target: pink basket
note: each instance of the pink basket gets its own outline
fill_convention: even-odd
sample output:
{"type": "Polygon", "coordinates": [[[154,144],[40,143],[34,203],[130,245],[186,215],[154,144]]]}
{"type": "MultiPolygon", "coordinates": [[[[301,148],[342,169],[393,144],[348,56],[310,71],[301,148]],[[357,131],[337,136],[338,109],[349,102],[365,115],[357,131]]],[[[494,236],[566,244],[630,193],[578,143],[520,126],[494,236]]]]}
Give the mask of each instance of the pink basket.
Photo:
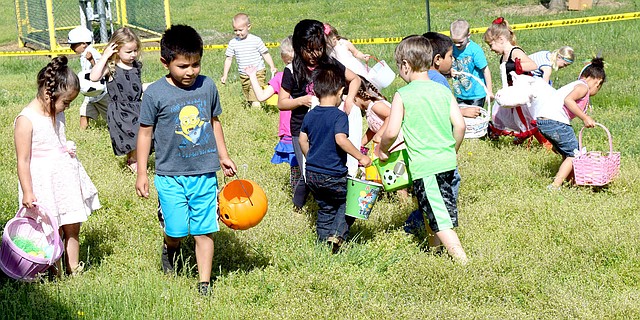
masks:
{"type": "MultiPolygon", "coordinates": [[[[575,183],[578,185],[603,186],[609,183],[619,174],[620,164],[620,152],[613,152],[612,137],[608,129],[602,125],[597,123],[595,124],[604,129],[607,134],[609,143],[609,152],[605,153],[597,151],[590,151],[579,155],[573,160],[573,164],[575,177],[575,183]]],[[[584,126],[579,133],[579,150],[583,149],[582,139],[583,131],[585,128],[584,126]]]]}
{"type": "Polygon", "coordinates": [[[62,256],[63,250],[63,244],[59,235],[57,222],[56,218],[51,216],[42,206],[37,205],[33,208],[29,209],[23,207],[18,210],[15,217],[8,221],[3,232],[0,248],[0,269],[11,278],[24,281],[32,281],[36,279],[38,273],[43,272],[55,263],[62,256]],[[54,248],[50,258],[39,257],[31,255],[19,248],[11,239],[17,236],[30,240],[38,247],[50,246],[54,248]]]}

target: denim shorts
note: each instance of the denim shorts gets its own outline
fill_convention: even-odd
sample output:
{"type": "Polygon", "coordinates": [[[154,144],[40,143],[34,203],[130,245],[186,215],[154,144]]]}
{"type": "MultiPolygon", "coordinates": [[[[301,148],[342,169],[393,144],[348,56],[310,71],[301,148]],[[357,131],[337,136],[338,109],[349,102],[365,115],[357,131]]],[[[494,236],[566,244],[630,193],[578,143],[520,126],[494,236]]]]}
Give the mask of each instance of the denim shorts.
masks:
{"type": "Polygon", "coordinates": [[[536,119],[537,127],[544,137],[551,142],[555,150],[563,156],[568,157],[574,157],[574,150],[578,150],[579,144],[572,126],[558,121],[545,119],[536,119]]]}

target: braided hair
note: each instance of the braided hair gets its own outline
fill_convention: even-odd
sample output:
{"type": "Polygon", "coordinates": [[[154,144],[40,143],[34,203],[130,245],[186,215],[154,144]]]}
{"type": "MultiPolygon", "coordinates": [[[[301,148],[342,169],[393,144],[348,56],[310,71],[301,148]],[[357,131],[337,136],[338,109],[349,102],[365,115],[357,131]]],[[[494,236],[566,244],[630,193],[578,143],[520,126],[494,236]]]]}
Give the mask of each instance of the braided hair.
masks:
{"type": "Polygon", "coordinates": [[[67,66],[68,60],[66,56],[60,56],[54,58],[43,68],[38,72],[37,78],[38,92],[37,96],[40,101],[44,102],[48,96],[49,100],[49,105],[44,108],[52,118],[55,127],[55,118],[56,112],[55,105],[57,100],[65,93],[71,90],[79,91],[80,89],[79,79],[72,69],[67,66]]]}
{"type": "Polygon", "coordinates": [[[373,84],[367,80],[361,77],[361,84],[356,95],[358,97],[364,100],[378,101],[379,100],[387,100],[373,84]]]}

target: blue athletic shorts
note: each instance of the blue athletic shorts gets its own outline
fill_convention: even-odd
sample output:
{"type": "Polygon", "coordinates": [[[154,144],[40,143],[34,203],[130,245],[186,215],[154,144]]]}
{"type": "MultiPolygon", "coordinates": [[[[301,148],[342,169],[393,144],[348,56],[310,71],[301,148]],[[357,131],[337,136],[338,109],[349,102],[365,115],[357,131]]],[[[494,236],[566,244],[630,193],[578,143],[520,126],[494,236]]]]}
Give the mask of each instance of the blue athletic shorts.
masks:
{"type": "Polygon", "coordinates": [[[579,144],[577,138],[572,126],[566,124],[558,121],[538,118],[536,121],[538,129],[542,134],[554,147],[557,152],[566,157],[574,157],[574,150],[578,150],[579,144]]]}
{"type": "Polygon", "coordinates": [[[452,183],[454,182],[455,170],[451,170],[419,179],[413,181],[414,192],[417,198],[419,207],[426,219],[432,231],[436,232],[451,229],[458,226],[458,218],[457,201],[453,193],[452,183]]]}
{"type": "Polygon", "coordinates": [[[172,176],[156,175],[154,184],[157,190],[164,224],[164,231],[169,237],[178,238],[184,237],[188,235],[200,235],[209,234],[220,230],[217,219],[217,178],[215,172],[200,175],[186,176],[172,176]]]}

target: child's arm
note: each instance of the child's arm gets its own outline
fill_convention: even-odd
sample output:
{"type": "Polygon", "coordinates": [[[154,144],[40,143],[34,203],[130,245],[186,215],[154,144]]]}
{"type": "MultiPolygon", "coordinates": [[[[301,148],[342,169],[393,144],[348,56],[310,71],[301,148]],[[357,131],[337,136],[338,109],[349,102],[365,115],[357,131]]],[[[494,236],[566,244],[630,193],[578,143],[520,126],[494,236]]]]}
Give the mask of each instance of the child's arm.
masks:
{"type": "MultiPolygon", "coordinates": [[[[363,136],[361,141],[361,145],[364,146],[375,137],[376,133],[374,132],[369,128],[367,130],[363,136]]],[[[378,131],[381,132],[382,132],[382,130],[378,131]]]]}
{"type": "Polygon", "coordinates": [[[577,105],[576,101],[584,97],[588,94],[588,87],[585,85],[576,85],[572,91],[565,97],[564,102],[565,107],[583,121],[585,127],[591,128],[595,126],[595,121],[588,115],[577,105]]]}
{"type": "Polygon", "coordinates": [[[32,183],[32,179],[30,169],[31,150],[32,142],[32,123],[25,116],[19,116],[16,121],[14,136],[14,140],[16,152],[17,164],[17,173],[23,194],[22,201],[22,205],[28,208],[33,208],[33,203],[37,201],[37,200],[33,192],[32,183]]]}
{"type": "Polygon", "coordinates": [[[348,138],[345,133],[336,133],[335,138],[336,144],[343,150],[353,157],[358,160],[359,164],[363,165],[365,167],[371,166],[371,159],[367,156],[362,154],[353,144],[348,138]]]}
{"type": "Polygon", "coordinates": [[[272,58],[268,51],[263,54],[262,55],[266,63],[269,65],[272,77],[276,74],[277,70],[275,66],[272,58]]]}
{"type": "Polygon", "coordinates": [[[355,57],[362,60],[368,61],[368,60],[370,56],[371,55],[365,54],[360,51],[349,41],[345,41],[348,49],[353,55],[355,57]]]}
{"type": "Polygon", "coordinates": [[[453,136],[456,142],[455,146],[456,154],[459,149],[464,139],[465,129],[466,131],[466,125],[464,119],[462,115],[459,107],[454,97],[452,96],[450,108],[450,120],[452,124],[453,130],[453,136]]]}
{"type": "Polygon", "coordinates": [[[264,101],[268,99],[275,93],[274,89],[271,85],[267,85],[264,89],[260,86],[257,76],[257,68],[254,66],[247,66],[244,70],[249,77],[252,88],[257,98],[260,102],[264,101]]]}
{"type": "Polygon", "coordinates": [[[491,99],[495,98],[494,97],[493,91],[492,88],[492,81],[491,74],[488,64],[483,70],[484,80],[485,78],[485,84],[488,92],[487,93],[488,97],[491,99]]]}
{"type": "Polygon", "coordinates": [[[220,80],[222,84],[226,84],[227,77],[230,70],[233,58],[233,56],[227,56],[224,63],[223,74],[220,80]]]}
{"type": "Polygon", "coordinates": [[[545,66],[540,67],[540,69],[543,73],[543,75],[542,77],[545,82],[545,83],[549,83],[552,71],[552,67],[550,66],[545,65],[545,66]]]}
{"type": "Polygon", "coordinates": [[[291,110],[295,109],[300,106],[304,106],[311,107],[312,103],[312,95],[307,95],[293,99],[291,99],[290,92],[283,88],[281,88],[278,95],[278,110],[291,110]]]}
{"type": "Polygon", "coordinates": [[[355,102],[355,97],[359,89],[361,84],[361,80],[359,76],[349,69],[345,68],[345,76],[346,80],[349,84],[348,93],[344,105],[344,113],[350,114],[352,108],[355,102]]]}
{"type": "Polygon", "coordinates": [[[106,47],[101,58],[97,61],[91,70],[90,77],[90,81],[98,81],[104,77],[109,71],[107,65],[112,55],[117,52],[117,46],[115,43],[111,43],[110,45],[106,47]]]}
{"type": "Polygon", "coordinates": [[[388,150],[396,139],[400,131],[402,122],[404,115],[404,106],[400,94],[396,92],[393,99],[392,104],[390,115],[387,122],[387,126],[384,131],[382,135],[380,144],[380,148],[378,156],[382,161],[386,161],[389,156],[388,150]]]}
{"type": "Polygon", "coordinates": [[[212,117],[211,122],[213,129],[217,147],[218,155],[223,172],[225,176],[230,177],[234,175],[237,171],[237,168],[235,164],[228,155],[228,151],[226,146],[225,139],[222,127],[218,117],[212,117]]]}
{"type": "Polygon", "coordinates": [[[153,132],[153,126],[151,126],[140,124],[137,136],[136,148],[137,158],[137,167],[136,190],[137,195],[140,197],[148,198],[149,194],[149,183],[147,173],[147,168],[148,156],[150,152],[153,132]]]}
{"type": "Polygon", "coordinates": [[[529,72],[537,69],[538,67],[537,63],[535,62],[530,58],[529,58],[523,50],[514,50],[512,54],[512,58],[514,59],[519,58],[520,60],[520,64],[524,72],[529,72]]]}
{"type": "Polygon", "coordinates": [[[309,144],[308,137],[306,133],[301,131],[300,134],[299,139],[299,143],[303,154],[306,158],[309,148],[309,144]]]}
{"type": "Polygon", "coordinates": [[[384,102],[378,101],[371,107],[373,112],[382,120],[383,120],[383,124],[380,128],[376,134],[372,130],[367,130],[366,134],[363,136],[362,143],[363,146],[367,144],[370,140],[376,142],[374,143],[379,143],[382,135],[387,126],[389,115],[390,117],[391,110],[384,102]]]}

